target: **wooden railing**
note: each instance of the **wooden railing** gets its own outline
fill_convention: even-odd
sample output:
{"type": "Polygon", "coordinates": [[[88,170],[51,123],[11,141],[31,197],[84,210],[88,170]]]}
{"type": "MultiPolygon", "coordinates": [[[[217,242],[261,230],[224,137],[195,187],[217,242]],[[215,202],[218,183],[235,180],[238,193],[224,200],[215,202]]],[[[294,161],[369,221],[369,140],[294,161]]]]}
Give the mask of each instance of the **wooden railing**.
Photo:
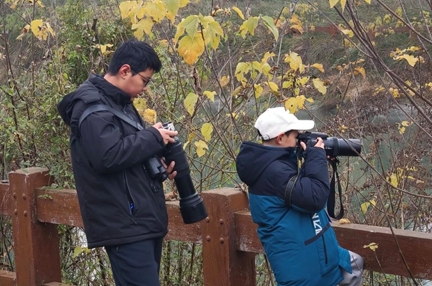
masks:
{"type": "MultiPolygon", "coordinates": [[[[83,226],[75,190],[55,190],[43,187],[51,185],[48,170],[39,168],[29,168],[10,173],[9,183],[0,183],[0,214],[11,216],[12,220],[15,260],[15,272],[0,271],[0,285],[5,286],[17,285],[22,286],[44,285],[55,286],[66,285],[61,283],[61,275],[59,249],[59,238],[56,225],[60,224],[81,227],[83,226]]],[[[167,239],[187,242],[202,243],[203,267],[204,284],[209,286],[230,285],[256,285],[255,254],[264,252],[256,234],[256,225],[252,222],[248,207],[247,195],[232,187],[206,191],[201,194],[208,212],[208,218],[198,223],[185,225],[182,220],[177,202],[167,202],[169,214],[169,232],[167,239]]],[[[377,272],[432,280],[432,234],[393,229],[393,233],[389,228],[352,224],[339,225],[335,222],[334,226],[340,243],[344,247],[358,253],[364,257],[366,269],[377,272]],[[365,246],[373,242],[379,247],[374,252],[365,246]]]]}

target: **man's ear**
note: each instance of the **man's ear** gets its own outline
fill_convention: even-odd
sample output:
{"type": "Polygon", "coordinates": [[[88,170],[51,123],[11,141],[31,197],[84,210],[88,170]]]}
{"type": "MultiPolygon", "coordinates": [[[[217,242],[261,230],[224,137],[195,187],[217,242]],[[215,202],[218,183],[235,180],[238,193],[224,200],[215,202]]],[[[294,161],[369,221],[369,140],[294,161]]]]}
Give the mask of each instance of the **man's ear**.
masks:
{"type": "Polygon", "coordinates": [[[120,68],[118,72],[121,77],[124,78],[128,73],[132,73],[132,71],[129,65],[127,64],[123,64],[120,68]]]}
{"type": "Polygon", "coordinates": [[[276,143],[280,145],[282,142],[282,138],[284,134],[279,134],[276,138],[276,143]]]}

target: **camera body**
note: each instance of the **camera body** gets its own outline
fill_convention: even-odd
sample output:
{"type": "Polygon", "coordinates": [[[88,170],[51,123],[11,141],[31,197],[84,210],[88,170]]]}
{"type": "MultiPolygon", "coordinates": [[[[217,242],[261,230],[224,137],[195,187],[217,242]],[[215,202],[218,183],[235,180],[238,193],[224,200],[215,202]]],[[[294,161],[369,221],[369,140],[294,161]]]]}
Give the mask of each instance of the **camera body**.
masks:
{"type": "Polygon", "coordinates": [[[343,139],[335,137],[329,137],[326,133],[314,132],[304,132],[299,134],[297,138],[299,142],[304,142],[307,147],[313,147],[316,143],[318,137],[322,138],[325,146],[324,147],[327,156],[334,158],[341,156],[358,156],[361,152],[362,145],[360,139],[343,139]]]}

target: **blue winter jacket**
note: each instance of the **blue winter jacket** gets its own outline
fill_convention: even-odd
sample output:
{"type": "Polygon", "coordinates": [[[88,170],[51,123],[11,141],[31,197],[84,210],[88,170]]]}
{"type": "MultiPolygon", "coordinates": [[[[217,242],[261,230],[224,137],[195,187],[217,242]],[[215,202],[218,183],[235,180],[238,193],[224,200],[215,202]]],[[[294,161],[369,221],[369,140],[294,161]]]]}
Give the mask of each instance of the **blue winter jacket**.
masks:
{"type": "Polygon", "coordinates": [[[250,142],[243,142],[236,161],[238,174],[241,180],[248,185],[250,209],[253,221],[258,225],[258,235],[268,258],[278,285],[313,286],[335,286],[343,279],[341,268],[351,273],[350,257],[349,252],[339,246],[336,237],[325,208],[329,193],[328,167],[324,148],[308,147],[303,165],[298,178],[291,191],[287,186],[289,179],[298,173],[298,168],[295,148],[279,148],[265,146],[250,142]]]}

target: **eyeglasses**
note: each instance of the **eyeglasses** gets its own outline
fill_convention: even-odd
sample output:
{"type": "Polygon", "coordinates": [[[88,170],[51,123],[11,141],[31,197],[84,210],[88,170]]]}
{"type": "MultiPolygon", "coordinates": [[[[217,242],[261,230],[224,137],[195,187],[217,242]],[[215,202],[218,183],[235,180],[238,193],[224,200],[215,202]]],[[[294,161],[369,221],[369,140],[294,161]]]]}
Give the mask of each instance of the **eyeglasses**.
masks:
{"type": "Polygon", "coordinates": [[[152,80],[153,79],[149,78],[143,76],[139,73],[131,69],[133,73],[134,72],[136,74],[138,74],[141,78],[143,82],[144,87],[148,85],[152,80]]]}

